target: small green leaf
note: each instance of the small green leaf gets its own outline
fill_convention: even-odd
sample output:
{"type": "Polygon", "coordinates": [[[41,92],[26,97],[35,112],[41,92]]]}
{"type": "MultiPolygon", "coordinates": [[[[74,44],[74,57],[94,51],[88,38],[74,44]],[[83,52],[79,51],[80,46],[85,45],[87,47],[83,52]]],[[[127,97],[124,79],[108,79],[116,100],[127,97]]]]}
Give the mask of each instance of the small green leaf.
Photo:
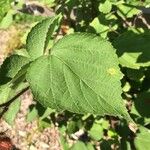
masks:
{"type": "Polygon", "coordinates": [[[67,132],[68,134],[72,134],[76,132],[78,130],[77,123],[76,121],[69,121],[67,127],[67,132]]]}
{"type": "Polygon", "coordinates": [[[109,0],[105,0],[105,2],[104,3],[100,3],[99,7],[99,11],[104,13],[105,14],[109,13],[110,12],[112,8],[112,4],[109,0]]]}
{"type": "Polygon", "coordinates": [[[40,22],[32,28],[29,34],[28,35],[27,40],[26,44],[27,42],[26,48],[27,46],[27,51],[29,54],[32,60],[33,60],[41,56],[45,53],[48,43],[49,39],[52,35],[56,26],[56,25],[58,22],[58,15],[57,17],[49,18],[46,19],[40,22]]]}
{"type": "Polygon", "coordinates": [[[38,117],[38,109],[37,111],[36,107],[32,107],[34,108],[30,108],[32,109],[28,112],[26,120],[28,121],[26,122],[30,122],[34,120],[38,117]]]}
{"type": "Polygon", "coordinates": [[[8,109],[6,113],[4,114],[4,118],[7,123],[11,125],[15,124],[14,123],[15,118],[17,114],[19,111],[21,103],[20,99],[16,99],[13,103],[12,102],[8,109]]]}
{"type": "Polygon", "coordinates": [[[1,80],[0,83],[2,84],[8,81],[8,79],[10,79],[14,78],[17,74],[23,67],[24,66],[29,63],[30,59],[29,61],[29,58],[23,56],[17,55],[13,55],[7,58],[6,59],[3,63],[0,69],[0,78],[4,80],[1,80]]]}
{"type": "Polygon", "coordinates": [[[90,24],[90,26],[94,28],[96,32],[97,33],[101,35],[101,37],[106,38],[107,34],[109,31],[109,26],[107,26],[107,25],[103,23],[103,18],[99,17],[98,17],[94,18],[94,19],[90,24]]]}
{"type": "Polygon", "coordinates": [[[92,34],[78,34],[80,33],[67,36],[61,40],[52,48],[51,55],[47,56],[43,56],[39,58],[33,62],[28,70],[27,79],[30,84],[34,97],[41,103],[45,106],[57,109],[67,110],[73,112],[82,114],[89,113],[103,115],[107,114],[116,116],[123,117],[129,121],[131,121],[122,100],[121,95],[122,92],[120,80],[122,76],[118,66],[118,60],[114,50],[110,43],[92,34]]]}
{"type": "Polygon", "coordinates": [[[118,27],[116,23],[117,18],[116,17],[115,15],[111,14],[105,15],[101,13],[97,18],[96,16],[90,24],[89,31],[94,29],[97,34],[100,34],[101,37],[106,38],[107,38],[107,36],[108,32],[116,30],[118,27]]]}
{"type": "Polygon", "coordinates": [[[24,89],[28,87],[28,84],[24,83],[17,83],[14,85],[8,82],[8,83],[1,86],[0,87],[0,105],[5,103],[12,99],[14,97],[15,97],[16,94],[19,93],[24,89]]]}
{"type": "Polygon", "coordinates": [[[0,0],[0,23],[7,12],[8,12],[11,7],[11,2],[13,2],[13,0],[0,0]]]}
{"type": "Polygon", "coordinates": [[[121,4],[116,6],[119,8],[117,10],[117,14],[124,19],[129,18],[131,18],[135,15],[139,14],[141,11],[142,10],[138,9],[134,6],[130,5],[121,4]]]}
{"type": "Polygon", "coordinates": [[[9,10],[6,15],[2,20],[0,23],[0,28],[5,29],[7,28],[12,24],[13,20],[13,16],[15,11],[13,10],[9,10]]]}
{"type": "Polygon", "coordinates": [[[40,120],[41,120],[47,117],[52,113],[56,111],[55,110],[50,108],[46,108],[46,109],[43,115],[41,117],[40,115],[40,120]]]}
{"type": "Polygon", "coordinates": [[[8,100],[10,96],[11,88],[9,84],[4,84],[6,85],[0,86],[0,105],[6,103],[8,100]]]}
{"type": "Polygon", "coordinates": [[[103,133],[104,135],[102,125],[98,124],[94,123],[96,124],[93,124],[93,125],[89,132],[88,132],[90,136],[93,140],[97,140],[97,141],[103,138],[103,133]]]}

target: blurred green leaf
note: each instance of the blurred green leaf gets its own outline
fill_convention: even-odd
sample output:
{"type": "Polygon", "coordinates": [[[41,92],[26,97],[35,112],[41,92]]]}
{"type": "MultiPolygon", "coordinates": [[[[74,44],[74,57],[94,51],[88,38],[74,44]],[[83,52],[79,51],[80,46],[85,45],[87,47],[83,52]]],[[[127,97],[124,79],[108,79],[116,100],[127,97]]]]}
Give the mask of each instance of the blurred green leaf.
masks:
{"type": "Polygon", "coordinates": [[[0,22],[1,22],[6,13],[10,10],[11,6],[11,3],[14,1],[12,0],[0,0],[0,22]]]}
{"type": "Polygon", "coordinates": [[[104,13],[105,14],[109,13],[110,12],[112,8],[112,4],[110,0],[105,0],[104,4],[102,1],[99,6],[99,11],[104,13]]]}
{"type": "Polygon", "coordinates": [[[77,141],[72,147],[71,150],[88,150],[86,144],[85,144],[82,142],[81,141],[77,141]]]}
{"type": "Polygon", "coordinates": [[[112,142],[110,140],[110,143],[108,139],[108,141],[106,140],[102,140],[100,144],[100,149],[103,150],[112,150],[111,146],[112,142]]]}
{"type": "Polygon", "coordinates": [[[88,142],[87,145],[87,150],[95,150],[94,145],[93,147],[92,143],[88,142]]]}
{"type": "Polygon", "coordinates": [[[132,18],[134,15],[138,15],[141,11],[142,10],[138,9],[134,6],[122,4],[116,6],[119,8],[117,10],[117,14],[124,19],[128,18],[132,18]]]}
{"type": "Polygon", "coordinates": [[[55,112],[55,110],[50,108],[46,108],[46,109],[42,116],[40,116],[40,120],[41,120],[49,116],[51,113],[55,112]]]}
{"type": "Polygon", "coordinates": [[[135,107],[139,114],[143,117],[150,118],[150,110],[149,112],[150,104],[150,90],[148,91],[147,91],[140,93],[137,97],[134,102],[135,103],[135,107]]]}
{"type": "Polygon", "coordinates": [[[51,125],[51,121],[48,119],[46,118],[42,120],[38,120],[38,128],[41,132],[42,131],[46,128],[50,127],[51,125]]]}
{"type": "Polygon", "coordinates": [[[116,39],[115,40],[113,44],[116,49],[117,49],[117,53],[119,57],[119,61],[121,65],[127,67],[135,69],[140,69],[138,68],[143,67],[150,66],[150,50],[149,52],[150,46],[150,33],[149,31],[142,33],[136,33],[132,31],[128,31],[120,36],[116,39]]]}
{"type": "Polygon", "coordinates": [[[28,122],[35,121],[33,120],[37,119],[38,115],[38,111],[34,105],[32,108],[31,107],[27,115],[26,120],[28,122]]]}
{"type": "Polygon", "coordinates": [[[150,130],[146,128],[141,126],[139,129],[139,131],[136,136],[134,142],[135,146],[137,150],[148,150],[150,147],[150,141],[149,143],[150,139],[150,130]]]}
{"type": "Polygon", "coordinates": [[[60,142],[63,149],[64,150],[70,150],[69,145],[67,142],[67,141],[64,136],[61,135],[60,138],[60,142]]]}
{"type": "Polygon", "coordinates": [[[127,142],[126,139],[122,138],[121,137],[121,142],[120,149],[123,150],[132,150],[131,146],[128,140],[127,142]]]}
{"type": "Polygon", "coordinates": [[[67,132],[68,134],[72,134],[76,132],[78,129],[77,122],[73,121],[69,121],[67,127],[67,132]]]}
{"type": "Polygon", "coordinates": [[[9,100],[11,91],[12,90],[9,84],[5,84],[5,85],[0,86],[0,104],[4,104],[5,103],[9,100]]]}
{"type": "Polygon", "coordinates": [[[133,69],[127,68],[126,73],[127,77],[130,78],[130,79],[138,82],[143,81],[145,74],[144,76],[144,71],[145,70],[141,69],[136,70],[138,69],[133,69]]]}
{"type": "Polygon", "coordinates": [[[8,124],[13,125],[14,125],[14,121],[18,112],[19,112],[20,107],[21,103],[21,101],[18,97],[18,99],[15,99],[15,101],[11,103],[8,109],[4,115],[3,117],[8,124]]]}
{"type": "Polygon", "coordinates": [[[103,129],[101,125],[99,124],[95,124],[97,123],[93,124],[92,128],[88,131],[89,135],[92,139],[97,140],[97,141],[103,138],[103,133],[104,135],[103,130],[103,129]]]}
{"type": "Polygon", "coordinates": [[[12,24],[13,20],[13,16],[15,11],[13,10],[9,10],[6,15],[2,20],[0,23],[0,28],[5,29],[7,28],[12,24]]]}

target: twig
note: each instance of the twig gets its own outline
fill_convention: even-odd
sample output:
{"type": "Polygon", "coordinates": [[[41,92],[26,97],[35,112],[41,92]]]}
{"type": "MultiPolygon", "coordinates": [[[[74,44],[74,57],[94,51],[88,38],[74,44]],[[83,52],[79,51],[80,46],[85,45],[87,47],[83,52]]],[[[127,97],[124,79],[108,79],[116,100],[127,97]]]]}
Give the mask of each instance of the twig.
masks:
{"type": "Polygon", "coordinates": [[[3,104],[0,105],[0,107],[4,107],[2,112],[0,113],[0,117],[1,119],[4,114],[8,109],[12,102],[15,100],[30,88],[29,87],[28,84],[25,88],[20,91],[7,102],[3,104]]]}

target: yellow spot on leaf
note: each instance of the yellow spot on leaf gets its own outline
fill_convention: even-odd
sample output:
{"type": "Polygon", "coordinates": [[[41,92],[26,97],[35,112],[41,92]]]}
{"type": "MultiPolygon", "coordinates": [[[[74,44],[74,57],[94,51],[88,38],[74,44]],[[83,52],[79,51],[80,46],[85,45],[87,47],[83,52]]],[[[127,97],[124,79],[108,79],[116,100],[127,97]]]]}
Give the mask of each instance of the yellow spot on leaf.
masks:
{"type": "Polygon", "coordinates": [[[117,74],[117,73],[116,69],[112,68],[110,68],[106,71],[111,75],[113,75],[117,74]]]}

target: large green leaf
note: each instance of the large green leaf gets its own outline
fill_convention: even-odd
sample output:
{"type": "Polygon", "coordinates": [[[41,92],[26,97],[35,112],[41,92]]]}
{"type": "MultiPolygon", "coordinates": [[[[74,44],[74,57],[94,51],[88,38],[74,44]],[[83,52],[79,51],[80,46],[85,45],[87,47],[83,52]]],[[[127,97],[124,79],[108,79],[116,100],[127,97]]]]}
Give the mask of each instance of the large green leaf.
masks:
{"type": "Polygon", "coordinates": [[[58,17],[54,18],[55,17],[51,18],[48,18],[42,21],[33,27],[28,35],[27,39],[27,43],[26,48],[27,46],[27,52],[28,52],[30,56],[33,60],[41,56],[45,53],[49,39],[52,35],[56,26],[56,25],[58,22],[58,17]]]}
{"type": "Polygon", "coordinates": [[[120,36],[114,41],[114,45],[117,50],[117,53],[119,57],[120,64],[123,66],[135,69],[139,69],[141,67],[150,66],[150,50],[149,52],[150,46],[150,32],[148,31],[144,33],[136,33],[132,31],[129,31],[120,36]]]}
{"type": "Polygon", "coordinates": [[[123,103],[121,96],[122,91],[121,86],[120,80],[122,76],[118,66],[118,60],[114,50],[110,43],[94,35],[90,34],[83,34],[78,33],[67,36],[55,44],[51,51],[51,55],[47,56],[43,56],[39,58],[33,62],[28,70],[27,77],[34,96],[41,103],[47,107],[58,109],[68,110],[72,112],[81,113],[81,114],[88,113],[103,115],[107,114],[126,118],[129,122],[130,119],[123,103]]]}

